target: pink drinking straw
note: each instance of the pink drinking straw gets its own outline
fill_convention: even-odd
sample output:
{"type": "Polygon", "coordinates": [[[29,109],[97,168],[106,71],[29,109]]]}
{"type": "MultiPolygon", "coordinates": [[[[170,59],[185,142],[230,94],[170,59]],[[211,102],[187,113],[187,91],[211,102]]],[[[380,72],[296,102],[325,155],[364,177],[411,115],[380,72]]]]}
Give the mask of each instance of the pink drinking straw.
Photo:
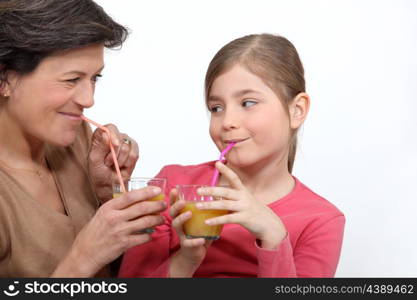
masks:
{"type": "MultiPolygon", "coordinates": [[[[219,161],[225,161],[225,156],[229,150],[231,150],[232,147],[235,146],[236,142],[231,142],[233,143],[229,143],[227,147],[221,152],[219,159],[219,161]]],[[[216,168],[211,181],[211,186],[215,186],[217,182],[219,174],[219,172],[216,168]]]]}
{"type": "Polygon", "coordinates": [[[97,127],[101,129],[105,132],[106,132],[109,138],[109,144],[111,152],[115,167],[118,179],[123,193],[127,192],[126,191],[121,174],[119,166],[114,148],[112,143],[111,142],[111,137],[109,129],[104,126],[97,123],[89,119],[83,115],[81,115],[81,118],[85,121],[92,124],[97,127]]]}

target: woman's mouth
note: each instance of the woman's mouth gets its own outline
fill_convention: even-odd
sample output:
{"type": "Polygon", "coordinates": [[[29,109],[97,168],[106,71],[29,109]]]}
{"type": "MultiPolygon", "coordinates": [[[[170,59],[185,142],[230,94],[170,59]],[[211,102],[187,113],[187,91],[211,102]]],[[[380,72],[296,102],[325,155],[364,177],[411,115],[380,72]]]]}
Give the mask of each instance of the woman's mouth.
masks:
{"type": "Polygon", "coordinates": [[[81,119],[82,114],[77,113],[65,112],[59,112],[59,114],[60,114],[67,118],[71,120],[78,121],[82,121],[82,117],[81,119]]]}

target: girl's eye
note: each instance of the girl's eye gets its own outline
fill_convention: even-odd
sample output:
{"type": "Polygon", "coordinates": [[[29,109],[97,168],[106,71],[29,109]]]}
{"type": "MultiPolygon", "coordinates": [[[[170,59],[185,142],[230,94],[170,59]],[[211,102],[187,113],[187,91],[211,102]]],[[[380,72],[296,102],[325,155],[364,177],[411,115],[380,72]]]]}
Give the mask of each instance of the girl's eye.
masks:
{"type": "Polygon", "coordinates": [[[250,100],[246,100],[242,102],[242,106],[245,107],[250,107],[257,104],[257,102],[255,101],[250,100]]]}
{"type": "Polygon", "coordinates": [[[219,105],[216,105],[209,107],[209,111],[213,113],[219,112],[223,110],[223,108],[219,105]]]}

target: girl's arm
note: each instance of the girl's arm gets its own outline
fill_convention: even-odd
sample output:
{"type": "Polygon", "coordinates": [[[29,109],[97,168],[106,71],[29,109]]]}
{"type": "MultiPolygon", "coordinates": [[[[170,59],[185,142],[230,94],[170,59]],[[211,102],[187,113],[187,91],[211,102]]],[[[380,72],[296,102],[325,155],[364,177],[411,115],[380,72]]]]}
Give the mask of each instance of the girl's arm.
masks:
{"type": "Polygon", "coordinates": [[[342,243],[345,219],[343,215],[326,214],[319,217],[311,222],[305,229],[296,243],[294,249],[292,248],[289,235],[282,241],[276,250],[270,250],[262,248],[257,244],[259,266],[258,273],[258,277],[333,277],[336,271],[341,249],[342,243]]]}

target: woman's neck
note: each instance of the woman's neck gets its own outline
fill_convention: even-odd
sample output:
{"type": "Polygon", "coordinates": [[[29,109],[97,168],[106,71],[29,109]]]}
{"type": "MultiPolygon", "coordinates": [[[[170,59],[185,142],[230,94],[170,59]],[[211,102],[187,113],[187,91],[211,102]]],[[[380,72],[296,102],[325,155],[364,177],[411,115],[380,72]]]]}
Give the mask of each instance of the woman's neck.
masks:
{"type": "Polygon", "coordinates": [[[45,155],[44,150],[44,143],[38,139],[27,134],[16,120],[13,118],[2,108],[0,111],[0,142],[1,146],[0,151],[0,160],[17,168],[23,168],[35,165],[40,165],[44,164],[45,155]]]}

